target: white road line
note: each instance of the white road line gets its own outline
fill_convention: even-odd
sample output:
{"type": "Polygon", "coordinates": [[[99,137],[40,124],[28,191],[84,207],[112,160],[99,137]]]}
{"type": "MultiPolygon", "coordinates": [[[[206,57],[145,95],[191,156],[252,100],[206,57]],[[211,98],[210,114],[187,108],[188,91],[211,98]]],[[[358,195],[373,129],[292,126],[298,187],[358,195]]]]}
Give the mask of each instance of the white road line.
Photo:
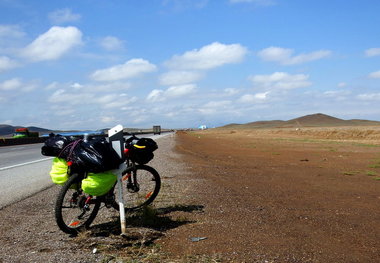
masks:
{"type": "Polygon", "coordinates": [[[0,168],[0,171],[17,167],[31,164],[44,161],[51,159],[53,159],[53,157],[50,157],[46,158],[37,160],[24,163],[19,164],[6,167],[4,167],[0,168]]]}

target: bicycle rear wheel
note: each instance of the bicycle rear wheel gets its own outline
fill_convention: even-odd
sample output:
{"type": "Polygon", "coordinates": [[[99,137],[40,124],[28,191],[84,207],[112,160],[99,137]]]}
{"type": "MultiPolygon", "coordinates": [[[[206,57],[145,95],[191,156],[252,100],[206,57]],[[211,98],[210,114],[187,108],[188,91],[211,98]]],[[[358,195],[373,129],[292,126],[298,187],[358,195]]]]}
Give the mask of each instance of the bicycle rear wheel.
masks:
{"type": "MultiPolygon", "coordinates": [[[[143,207],[148,205],[152,203],[157,196],[159,192],[161,185],[161,180],[158,172],[153,168],[149,166],[145,165],[136,165],[136,169],[128,174],[123,175],[123,198],[125,206],[125,211],[132,211],[143,207]]],[[[118,210],[119,209],[118,198],[118,187],[117,184],[114,190],[116,200],[113,204],[113,207],[118,210]]]]}
{"type": "Polygon", "coordinates": [[[68,180],[62,187],[58,195],[55,207],[55,214],[56,222],[58,226],[63,232],[71,234],[76,234],[81,230],[89,227],[95,218],[99,210],[100,205],[100,201],[95,198],[84,193],[81,187],[81,181],[84,177],[78,174],[72,174],[68,180]]]}

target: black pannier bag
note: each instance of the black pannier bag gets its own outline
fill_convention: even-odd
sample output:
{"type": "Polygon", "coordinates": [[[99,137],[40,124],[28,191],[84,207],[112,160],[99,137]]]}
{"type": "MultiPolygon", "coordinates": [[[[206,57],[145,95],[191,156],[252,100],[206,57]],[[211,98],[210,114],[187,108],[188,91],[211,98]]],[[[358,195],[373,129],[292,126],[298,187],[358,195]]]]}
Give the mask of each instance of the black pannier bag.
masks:
{"type": "Polygon", "coordinates": [[[64,148],[68,145],[73,142],[73,140],[67,137],[66,137],[59,135],[50,134],[48,139],[45,142],[41,149],[41,151],[42,155],[58,157],[64,148]]]}
{"type": "Polygon", "coordinates": [[[131,153],[130,156],[131,160],[139,164],[145,164],[152,160],[154,156],[153,151],[154,151],[158,148],[157,144],[153,139],[149,138],[142,138],[130,146],[131,153]]]}
{"type": "Polygon", "coordinates": [[[105,138],[97,138],[86,141],[80,140],[82,139],[74,140],[60,135],[50,136],[41,149],[41,154],[48,156],[53,156],[65,159],[66,161],[70,161],[74,164],[76,168],[85,171],[95,173],[101,172],[118,168],[123,161],[105,138]]]}
{"type": "Polygon", "coordinates": [[[70,153],[67,159],[69,159],[80,168],[88,172],[97,173],[110,170],[119,168],[119,166],[123,161],[116,152],[111,146],[111,144],[107,142],[105,138],[97,138],[86,142],[82,141],[74,148],[70,156],[70,153]]]}

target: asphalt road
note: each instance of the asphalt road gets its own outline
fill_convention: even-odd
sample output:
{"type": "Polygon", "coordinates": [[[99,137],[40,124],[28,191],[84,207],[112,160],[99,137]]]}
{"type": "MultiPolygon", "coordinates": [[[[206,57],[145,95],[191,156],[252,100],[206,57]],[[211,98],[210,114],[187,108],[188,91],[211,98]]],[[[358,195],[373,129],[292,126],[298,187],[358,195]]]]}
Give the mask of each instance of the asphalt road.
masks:
{"type": "MultiPolygon", "coordinates": [[[[41,148],[43,144],[29,144],[27,145],[21,145],[0,147],[0,183],[1,187],[0,196],[0,209],[12,203],[19,201],[53,185],[50,178],[49,173],[51,168],[52,158],[41,155],[41,148]]],[[[166,133],[161,135],[145,135],[140,137],[149,137],[156,139],[171,133],[166,133]]]]}
{"type": "Polygon", "coordinates": [[[51,157],[42,156],[40,152],[42,144],[29,144],[27,145],[21,145],[0,147],[0,184],[2,189],[0,192],[0,208],[12,203],[23,199],[52,185],[50,178],[48,175],[51,167],[51,157]]]}

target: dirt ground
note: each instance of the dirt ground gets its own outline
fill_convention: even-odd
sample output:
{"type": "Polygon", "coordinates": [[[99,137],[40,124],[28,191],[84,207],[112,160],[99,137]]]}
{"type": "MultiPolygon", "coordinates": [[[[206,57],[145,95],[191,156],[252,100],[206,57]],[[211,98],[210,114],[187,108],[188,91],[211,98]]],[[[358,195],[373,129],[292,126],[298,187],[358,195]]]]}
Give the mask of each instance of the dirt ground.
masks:
{"type": "Polygon", "coordinates": [[[102,210],[90,230],[75,237],[70,237],[59,231],[55,225],[52,210],[57,189],[53,187],[26,200],[0,210],[0,262],[255,262],[265,263],[276,262],[380,262],[380,212],[378,206],[380,199],[380,141],[375,132],[370,132],[364,138],[346,131],[328,130],[329,136],[319,130],[263,130],[257,131],[212,129],[207,131],[183,132],[159,142],[159,148],[151,165],[159,171],[162,177],[162,188],[153,208],[137,215],[127,215],[129,237],[121,239],[116,211],[102,210]]]}
{"type": "Polygon", "coordinates": [[[377,139],[363,143],[363,138],[355,138],[351,135],[341,141],[321,139],[321,134],[316,132],[314,138],[311,132],[305,137],[282,131],[261,132],[228,130],[210,130],[203,132],[180,133],[177,139],[177,150],[181,152],[186,163],[192,167],[192,175],[202,181],[192,192],[199,205],[204,206],[205,213],[195,217],[196,223],[182,228],[174,229],[174,234],[162,240],[165,249],[177,254],[207,254],[227,262],[380,262],[380,232],[379,227],[380,213],[379,208],[380,194],[380,150],[377,139]],[[207,239],[184,246],[180,241],[191,236],[207,237],[207,239]]]}

